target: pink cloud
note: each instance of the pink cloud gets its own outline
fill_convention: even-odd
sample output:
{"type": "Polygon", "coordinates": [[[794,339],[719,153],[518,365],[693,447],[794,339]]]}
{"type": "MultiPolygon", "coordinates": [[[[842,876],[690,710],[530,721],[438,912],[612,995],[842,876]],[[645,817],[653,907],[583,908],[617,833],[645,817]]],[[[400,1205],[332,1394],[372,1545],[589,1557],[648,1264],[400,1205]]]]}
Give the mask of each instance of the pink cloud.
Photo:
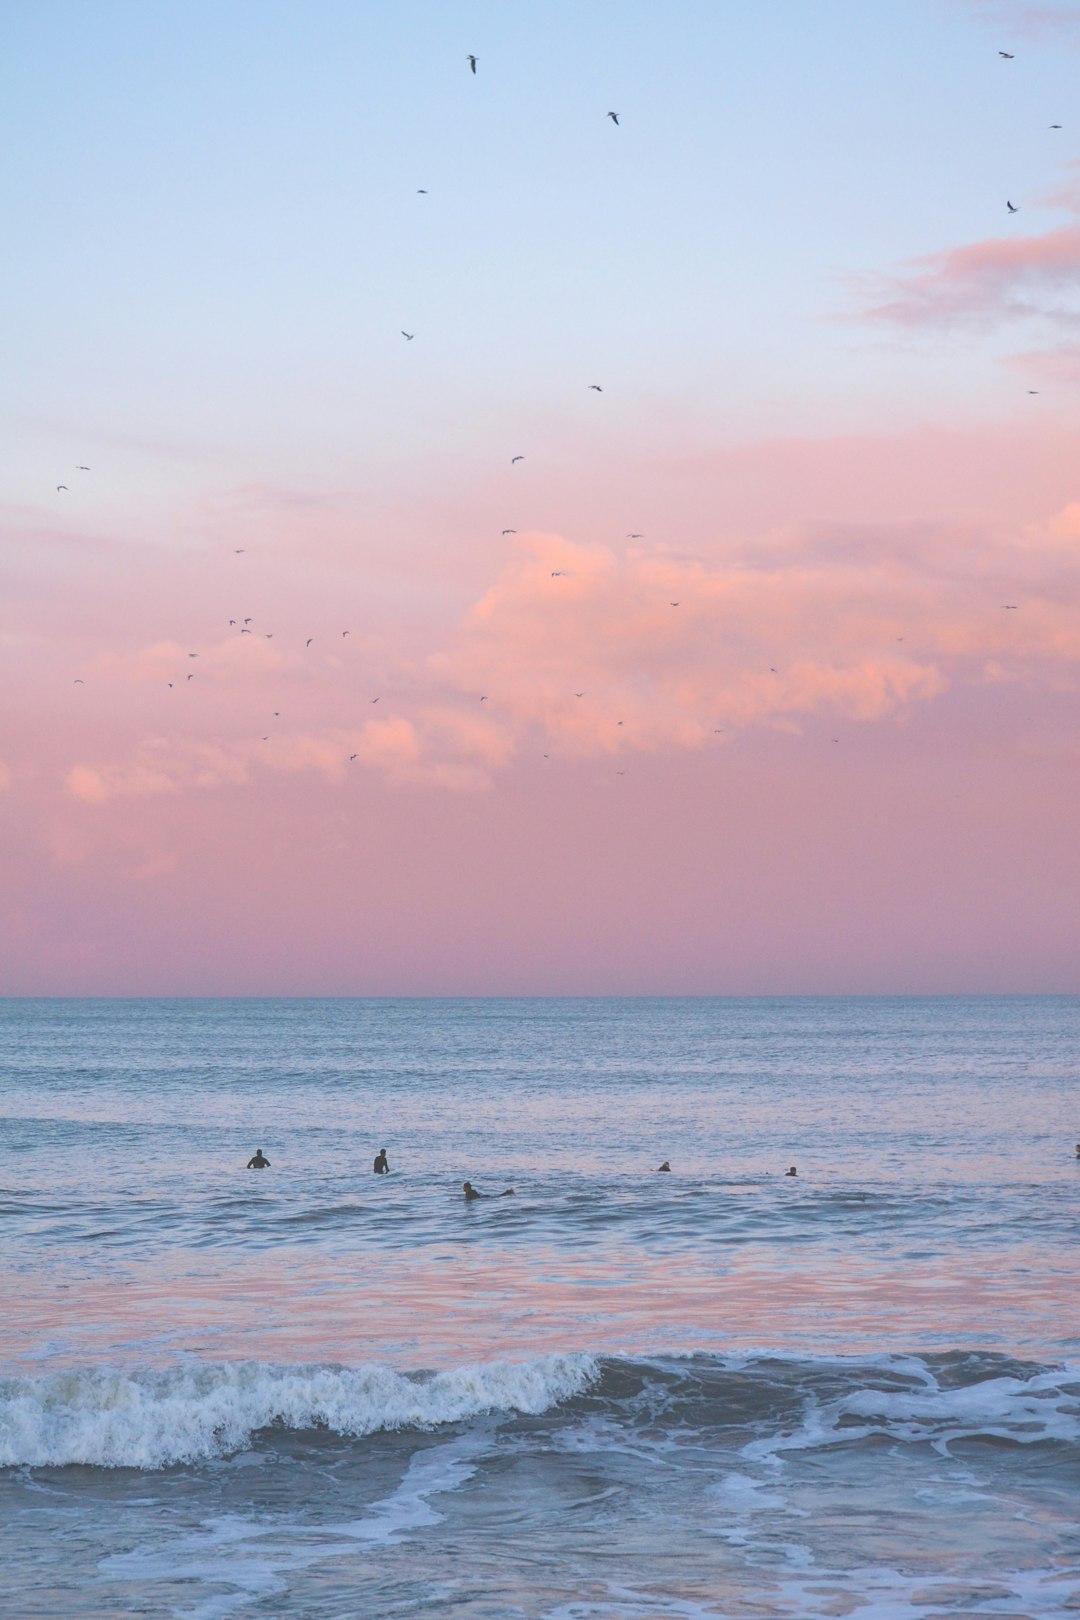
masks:
{"type": "Polygon", "coordinates": [[[870,312],[874,318],[907,327],[940,326],[953,324],[994,325],[1004,320],[1040,318],[1072,329],[1080,322],[1080,306],[1076,294],[1080,271],[1080,225],[1071,225],[1037,236],[993,239],[956,248],[918,261],[913,271],[893,282],[893,297],[870,312]]]}

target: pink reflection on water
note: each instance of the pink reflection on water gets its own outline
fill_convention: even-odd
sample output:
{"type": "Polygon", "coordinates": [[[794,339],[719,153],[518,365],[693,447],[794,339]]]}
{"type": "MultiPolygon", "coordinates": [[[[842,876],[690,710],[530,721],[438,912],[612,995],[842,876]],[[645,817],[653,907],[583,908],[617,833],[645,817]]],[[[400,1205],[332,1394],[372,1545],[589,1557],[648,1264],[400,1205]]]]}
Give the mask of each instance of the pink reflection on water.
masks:
{"type": "Polygon", "coordinates": [[[192,1269],[160,1265],[132,1277],[88,1277],[76,1282],[0,1273],[4,1294],[11,1302],[0,1331],[1,1362],[115,1360],[141,1364],[184,1352],[219,1359],[252,1358],[278,1363],[387,1361],[405,1369],[574,1349],[596,1353],[771,1348],[835,1354],[977,1346],[1039,1357],[1074,1354],[1079,1344],[1064,1333],[1062,1301],[1076,1296],[1080,1265],[1071,1259],[1049,1277],[1020,1249],[1008,1267],[988,1269],[976,1256],[886,1266],[847,1261],[837,1268],[787,1256],[779,1265],[775,1250],[747,1245],[721,1261],[643,1256],[626,1262],[571,1260],[556,1250],[532,1250],[528,1258],[452,1252],[417,1260],[395,1256],[356,1256],[355,1265],[269,1254],[192,1269]]]}

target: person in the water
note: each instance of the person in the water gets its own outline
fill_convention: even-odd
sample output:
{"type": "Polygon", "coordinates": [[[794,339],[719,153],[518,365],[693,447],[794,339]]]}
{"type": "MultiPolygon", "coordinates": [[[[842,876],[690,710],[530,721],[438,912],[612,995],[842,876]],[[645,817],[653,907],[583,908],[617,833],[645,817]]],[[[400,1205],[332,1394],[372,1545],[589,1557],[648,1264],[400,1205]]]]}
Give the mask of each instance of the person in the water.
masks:
{"type": "Polygon", "coordinates": [[[797,1177],[797,1168],[793,1165],[785,1172],[785,1176],[790,1177],[797,1177]]]}
{"type": "Polygon", "coordinates": [[[263,1154],[261,1147],[256,1150],[256,1154],[248,1161],[246,1168],[251,1169],[262,1169],[270,1166],[270,1161],[263,1154]]]}
{"type": "Polygon", "coordinates": [[[665,1160],[658,1168],[658,1172],[666,1172],[670,1173],[671,1169],[669,1162],[665,1160]]]}
{"type": "Polygon", "coordinates": [[[482,1198],[493,1197],[502,1197],[514,1195],[514,1188],[505,1189],[501,1194],[496,1195],[483,1193],[474,1188],[469,1180],[463,1183],[463,1190],[465,1201],[471,1201],[482,1198]]]}
{"type": "Polygon", "coordinates": [[[389,1173],[389,1168],[386,1147],[381,1147],[376,1156],[373,1165],[373,1173],[380,1175],[389,1173]]]}

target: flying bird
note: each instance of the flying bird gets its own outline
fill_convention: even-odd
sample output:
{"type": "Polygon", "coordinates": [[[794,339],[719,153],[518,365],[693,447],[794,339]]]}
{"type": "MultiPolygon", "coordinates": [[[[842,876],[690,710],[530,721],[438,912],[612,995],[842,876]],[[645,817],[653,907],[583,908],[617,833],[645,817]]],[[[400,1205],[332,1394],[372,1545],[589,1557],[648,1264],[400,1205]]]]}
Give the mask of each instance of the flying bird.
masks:
{"type": "Polygon", "coordinates": [[[85,684],[84,680],[80,678],[75,678],[73,684],[85,684]]]}
{"type": "Polygon", "coordinates": [[[253,621],[252,617],[249,616],[244,619],[244,624],[246,625],[252,623],[253,621]]]}
{"type": "Polygon", "coordinates": [[[1060,130],[1063,126],[1055,123],[1048,126],[1051,130],[1060,130]]]}
{"type": "Polygon", "coordinates": [[[358,756],[355,752],[354,754],[350,755],[349,758],[350,762],[356,760],[358,756]]]}
{"type": "Polygon", "coordinates": [[[58,492],[62,490],[67,490],[68,486],[64,485],[65,484],[61,484],[55,487],[58,492]]]}
{"type": "Polygon", "coordinates": [[[1037,390],[1032,390],[1030,389],[1026,391],[1030,395],[1036,395],[1040,392],[1037,390]]]}
{"type": "Polygon", "coordinates": [[[673,607],[678,607],[680,604],[680,602],[676,601],[669,604],[673,607]]]}
{"type": "Polygon", "coordinates": [[[425,188],[418,188],[416,194],[425,195],[429,194],[425,188]]]}
{"type": "Polygon", "coordinates": [[[1003,606],[1004,610],[1012,611],[1017,610],[1018,604],[1004,604],[1003,606]]]}
{"type": "Polygon", "coordinates": [[[1014,59],[1014,53],[1010,53],[999,49],[998,53],[999,57],[1003,59],[1010,60],[1014,59]]]}
{"type": "Polygon", "coordinates": [[[309,648],[312,643],[314,638],[308,638],[305,643],[305,646],[309,648]]]}
{"type": "Polygon", "coordinates": [[[583,692],[575,692],[574,696],[579,699],[584,697],[585,693],[583,692]]]}
{"type": "Polygon", "coordinates": [[[380,697],[376,696],[374,699],[370,700],[372,704],[376,704],[380,701],[380,697]]]}
{"type": "Polygon", "coordinates": [[[602,392],[603,390],[600,385],[588,385],[589,389],[593,391],[602,392]]]}
{"type": "Polygon", "coordinates": [[[246,634],[251,635],[254,633],[249,629],[245,628],[241,628],[240,634],[246,634]]]}
{"type": "Polygon", "coordinates": [[[521,460],[525,459],[523,455],[518,455],[510,459],[512,465],[521,460]]]}
{"type": "Polygon", "coordinates": [[[481,696],[479,700],[481,703],[488,700],[486,695],[482,696],[481,696]]]}
{"type": "Polygon", "coordinates": [[[186,677],[188,681],[194,678],[194,672],[190,672],[186,677]]]}
{"type": "Polygon", "coordinates": [[[472,74],[475,75],[477,70],[477,57],[473,54],[469,54],[467,58],[472,74]]]}
{"type": "Polygon", "coordinates": [[[566,571],[552,571],[550,577],[563,577],[565,572],[566,571]]]}
{"type": "MultiPolygon", "coordinates": [[[[77,464],[76,470],[91,470],[89,467],[81,464],[77,464]]],[[[1062,127],[1060,126],[1050,126],[1053,127],[1062,127]]]]}
{"type": "Polygon", "coordinates": [[[198,652],[189,652],[189,658],[194,658],[198,656],[198,652]]]}
{"type": "Polygon", "coordinates": [[[1007,200],[1007,209],[1010,214],[1013,214],[1019,211],[1019,206],[1011,204],[1011,201],[1007,200]]]}
{"type": "Polygon", "coordinates": [[[415,335],[416,334],[411,334],[401,329],[401,335],[408,341],[412,341],[415,335]]]}
{"type": "Polygon", "coordinates": [[[245,548],[234,548],[234,554],[243,554],[245,548]]]}
{"type": "Polygon", "coordinates": [[[341,632],[343,638],[348,636],[351,632],[349,630],[345,630],[341,632]]]}
{"type": "Polygon", "coordinates": [[[628,538],[641,538],[644,536],[639,533],[632,533],[625,536],[628,538]]]}
{"type": "Polygon", "coordinates": [[[505,529],[501,532],[502,536],[513,535],[517,533],[516,529],[505,529]]]}
{"type": "Polygon", "coordinates": [[[775,673],[779,673],[778,669],[771,667],[770,668],[770,672],[775,673]]]}
{"type": "Polygon", "coordinates": [[[608,111],[607,116],[617,127],[619,123],[619,117],[617,113],[613,111],[608,111]]]}

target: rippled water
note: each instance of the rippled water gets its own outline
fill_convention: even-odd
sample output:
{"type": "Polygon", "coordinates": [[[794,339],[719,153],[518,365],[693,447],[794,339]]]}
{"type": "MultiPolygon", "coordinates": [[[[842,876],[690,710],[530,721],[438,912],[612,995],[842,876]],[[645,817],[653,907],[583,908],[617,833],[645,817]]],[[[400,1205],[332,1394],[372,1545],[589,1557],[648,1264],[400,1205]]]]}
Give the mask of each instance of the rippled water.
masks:
{"type": "Polygon", "coordinates": [[[0,1580],[26,1616],[443,1614],[522,1617],[1063,1615],[1079,1609],[1080,1324],[1076,1313],[1078,1000],[0,1002],[0,1111],[4,1119],[0,1343],[0,1497],[9,1535],[0,1580]],[[463,1179],[513,1198],[463,1202],[463,1179]],[[385,1143],[393,1172],[372,1176],[372,1154],[385,1143]],[[273,1162],[263,1173],[242,1168],[259,1145],[273,1162]]]}

